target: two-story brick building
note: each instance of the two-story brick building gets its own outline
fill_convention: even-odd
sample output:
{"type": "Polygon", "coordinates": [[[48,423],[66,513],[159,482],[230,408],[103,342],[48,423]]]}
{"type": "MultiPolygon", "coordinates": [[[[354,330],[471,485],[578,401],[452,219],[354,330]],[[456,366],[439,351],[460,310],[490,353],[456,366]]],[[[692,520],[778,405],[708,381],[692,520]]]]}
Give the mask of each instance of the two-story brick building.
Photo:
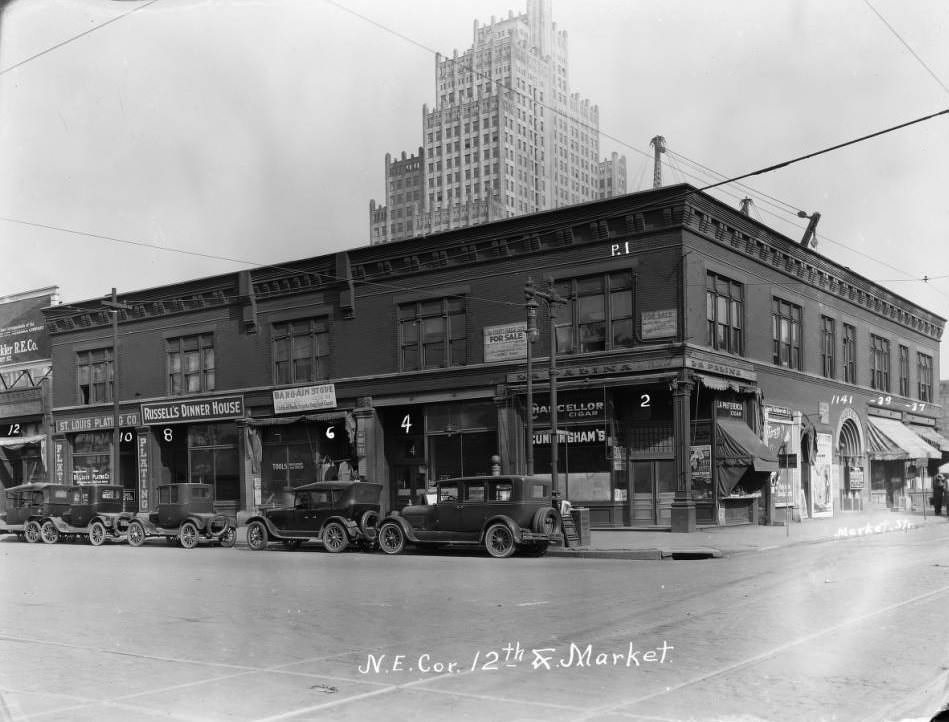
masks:
{"type": "MultiPolygon", "coordinates": [[[[211,481],[219,509],[233,513],[280,501],[293,486],[319,478],[355,476],[384,483],[386,508],[399,508],[434,479],[491,472],[494,456],[504,472],[525,472],[531,448],[535,472],[550,475],[551,439],[558,438],[558,487],[571,502],[589,507],[593,526],[693,526],[782,517],[791,503],[808,516],[903,502],[914,489],[921,504],[941,439],[933,428],[941,412],[934,394],[943,319],[685,184],[429,236],[122,294],[117,351],[121,441],[119,476],[145,509],[153,505],[155,484],[171,480],[211,481]],[[525,284],[532,277],[537,289],[566,299],[555,306],[557,438],[551,432],[548,305],[541,300],[528,397],[525,284]]],[[[55,433],[51,452],[64,459],[59,472],[65,482],[105,481],[111,474],[113,345],[110,312],[94,299],[46,311],[53,344],[55,433]]]]}

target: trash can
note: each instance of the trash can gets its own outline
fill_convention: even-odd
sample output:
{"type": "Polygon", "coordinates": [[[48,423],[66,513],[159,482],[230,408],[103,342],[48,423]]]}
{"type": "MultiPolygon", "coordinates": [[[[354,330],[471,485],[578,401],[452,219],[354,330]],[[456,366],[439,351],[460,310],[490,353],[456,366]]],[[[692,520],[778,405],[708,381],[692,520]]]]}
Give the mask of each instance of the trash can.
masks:
{"type": "Polygon", "coordinates": [[[589,546],[591,541],[590,528],[590,518],[589,509],[584,507],[573,507],[570,512],[576,528],[580,546],[589,546]]]}

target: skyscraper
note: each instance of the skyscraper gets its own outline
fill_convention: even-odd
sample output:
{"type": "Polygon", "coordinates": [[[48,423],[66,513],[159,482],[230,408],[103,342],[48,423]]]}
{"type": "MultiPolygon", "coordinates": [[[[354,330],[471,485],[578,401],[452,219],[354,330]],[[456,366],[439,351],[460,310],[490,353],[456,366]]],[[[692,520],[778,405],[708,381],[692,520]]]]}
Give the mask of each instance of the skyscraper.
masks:
{"type": "Polygon", "coordinates": [[[423,104],[422,121],[423,144],[417,156],[385,159],[386,203],[380,207],[370,200],[370,238],[373,245],[587,201],[625,192],[625,156],[599,161],[598,107],[569,89],[567,35],[551,21],[551,0],[527,0],[527,12],[481,25],[475,20],[472,47],[459,56],[456,50],[451,58],[436,56],[436,102],[433,108],[423,104]],[[602,177],[609,178],[610,193],[600,181],[602,177]]]}

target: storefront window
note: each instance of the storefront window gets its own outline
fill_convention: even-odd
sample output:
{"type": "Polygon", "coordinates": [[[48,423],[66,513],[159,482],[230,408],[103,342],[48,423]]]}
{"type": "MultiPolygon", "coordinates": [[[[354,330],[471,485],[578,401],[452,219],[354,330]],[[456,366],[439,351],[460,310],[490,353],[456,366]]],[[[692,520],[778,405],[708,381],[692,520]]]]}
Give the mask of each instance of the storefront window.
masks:
{"type": "Polygon", "coordinates": [[[111,432],[88,432],[76,434],[72,439],[72,456],[73,470],[72,475],[73,483],[78,485],[91,484],[107,484],[111,482],[111,460],[112,438],[111,432]]]}
{"type": "Polygon", "coordinates": [[[188,434],[190,481],[194,483],[203,483],[213,485],[216,501],[235,501],[240,499],[240,477],[238,463],[237,430],[234,423],[217,423],[215,424],[196,424],[189,427],[188,434]]]}
{"type": "Polygon", "coordinates": [[[262,452],[261,465],[262,505],[283,505],[289,503],[289,495],[295,487],[316,481],[337,479],[350,480],[356,477],[356,466],[345,425],[345,421],[341,418],[338,423],[299,423],[261,427],[262,452]]]}
{"type": "Polygon", "coordinates": [[[426,428],[428,435],[429,464],[432,480],[445,479],[460,476],[487,475],[491,474],[491,457],[498,453],[497,428],[497,411],[493,402],[473,401],[464,403],[432,405],[426,408],[426,428]]]}
{"type": "MultiPolygon", "coordinates": [[[[611,485],[610,459],[607,455],[606,432],[602,426],[588,426],[573,425],[559,428],[558,469],[560,473],[561,489],[566,499],[585,501],[612,501],[611,485]]],[[[539,476],[550,476],[551,460],[550,429],[544,429],[534,434],[534,473],[539,476]]]]}

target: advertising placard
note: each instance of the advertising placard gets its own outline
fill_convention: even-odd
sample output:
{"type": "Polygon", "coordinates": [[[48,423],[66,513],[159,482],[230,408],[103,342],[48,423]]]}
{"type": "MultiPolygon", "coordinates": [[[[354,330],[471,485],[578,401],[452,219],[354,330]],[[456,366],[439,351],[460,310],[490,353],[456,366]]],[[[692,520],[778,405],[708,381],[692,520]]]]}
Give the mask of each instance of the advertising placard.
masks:
{"type": "Polygon", "coordinates": [[[832,434],[818,433],[816,439],[817,448],[811,485],[812,505],[812,517],[833,517],[833,498],[832,445],[832,434]]]}
{"type": "Polygon", "coordinates": [[[510,324],[495,326],[487,326],[483,328],[484,356],[484,361],[489,362],[522,359],[527,359],[527,321],[510,324]]]}
{"type": "Polygon", "coordinates": [[[677,331],[677,313],[676,309],[665,309],[653,311],[645,311],[641,313],[641,337],[644,339],[650,339],[674,337],[677,331]]]}
{"type": "Polygon", "coordinates": [[[147,425],[198,422],[244,416],[244,401],[242,395],[182,400],[169,402],[146,403],[141,405],[141,422],[147,425]]]}
{"type": "Polygon", "coordinates": [[[0,365],[17,364],[50,358],[50,347],[42,309],[51,305],[53,297],[50,293],[31,297],[0,302],[0,365]]]}
{"type": "Polygon", "coordinates": [[[273,390],[273,401],[275,413],[282,413],[324,409],[332,409],[338,406],[334,383],[287,389],[273,390]]]}

